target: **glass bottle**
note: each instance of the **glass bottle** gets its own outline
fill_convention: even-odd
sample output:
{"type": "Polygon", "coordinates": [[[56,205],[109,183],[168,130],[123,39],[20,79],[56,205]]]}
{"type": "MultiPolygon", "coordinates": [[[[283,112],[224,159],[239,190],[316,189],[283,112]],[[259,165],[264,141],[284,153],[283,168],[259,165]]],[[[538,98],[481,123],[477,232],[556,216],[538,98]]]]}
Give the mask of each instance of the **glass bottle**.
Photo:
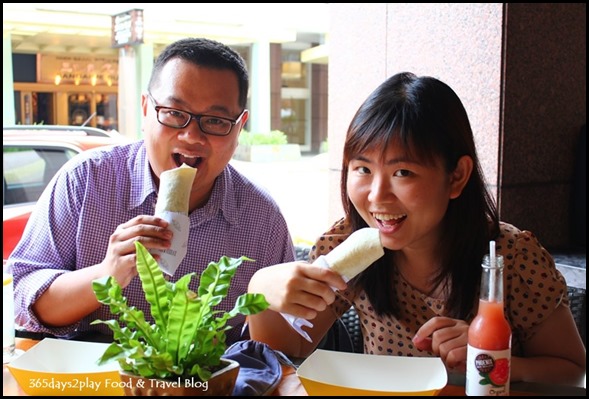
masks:
{"type": "Polygon", "coordinates": [[[470,396],[509,396],[511,357],[511,328],[504,315],[503,302],[503,256],[494,256],[493,250],[491,255],[485,255],[482,265],[480,296],[478,312],[469,327],[468,336],[466,377],[466,394],[470,396]]]}

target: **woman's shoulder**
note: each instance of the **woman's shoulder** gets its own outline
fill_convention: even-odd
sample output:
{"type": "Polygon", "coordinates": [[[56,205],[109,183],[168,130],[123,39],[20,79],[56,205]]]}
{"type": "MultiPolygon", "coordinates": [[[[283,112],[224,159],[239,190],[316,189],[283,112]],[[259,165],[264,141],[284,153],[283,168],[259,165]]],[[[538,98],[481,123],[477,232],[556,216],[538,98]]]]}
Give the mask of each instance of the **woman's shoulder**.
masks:
{"type": "Polygon", "coordinates": [[[352,234],[352,227],[349,220],[344,217],[336,222],[324,233],[320,236],[311,249],[309,256],[309,260],[311,263],[321,255],[327,254],[340,244],[352,234]]]}
{"type": "Polygon", "coordinates": [[[497,241],[506,240],[515,240],[522,236],[534,235],[529,231],[520,229],[512,224],[502,221],[499,224],[499,236],[497,241]]]}
{"type": "Polygon", "coordinates": [[[502,222],[500,226],[500,233],[496,241],[498,254],[502,254],[504,261],[504,286],[507,311],[508,316],[517,333],[518,339],[524,341],[530,338],[533,334],[533,327],[549,317],[555,308],[563,304],[568,304],[566,283],[562,275],[556,268],[552,257],[533,233],[502,222]]]}
{"type": "Polygon", "coordinates": [[[532,232],[520,229],[510,224],[502,222],[500,226],[500,232],[497,242],[497,252],[503,256],[508,291],[514,296],[520,295],[527,298],[550,298],[554,305],[564,300],[566,303],[566,283],[560,272],[556,268],[553,258],[532,232]]]}
{"type": "Polygon", "coordinates": [[[500,222],[500,231],[496,240],[497,250],[499,254],[503,255],[505,263],[517,260],[524,263],[543,264],[554,264],[552,257],[549,253],[543,246],[535,235],[530,231],[520,229],[513,225],[505,222],[500,222]]]}

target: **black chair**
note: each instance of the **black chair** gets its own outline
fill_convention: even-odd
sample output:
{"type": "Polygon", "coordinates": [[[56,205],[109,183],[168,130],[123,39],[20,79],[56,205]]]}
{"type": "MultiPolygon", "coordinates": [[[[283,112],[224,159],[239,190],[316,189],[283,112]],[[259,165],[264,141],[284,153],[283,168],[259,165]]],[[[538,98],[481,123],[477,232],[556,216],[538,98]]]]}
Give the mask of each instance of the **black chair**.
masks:
{"type": "Polygon", "coordinates": [[[586,347],[586,290],[581,288],[573,287],[568,286],[569,305],[574,318],[578,329],[584,344],[586,347]]]}
{"type": "Polygon", "coordinates": [[[362,353],[364,352],[362,331],[361,330],[360,321],[356,309],[352,306],[349,310],[344,313],[340,319],[345,326],[348,333],[351,339],[352,343],[353,352],[358,353],[362,353]]]}
{"type": "Polygon", "coordinates": [[[351,307],[345,314],[332,325],[317,347],[319,349],[356,353],[363,353],[362,333],[358,316],[354,307],[351,307]]]}
{"type": "Polygon", "coordinates": [[[307,246],[295,246],[295,259],[301,261],[308,261],[309,257],[309,254],[311,247],[307,246]]]}

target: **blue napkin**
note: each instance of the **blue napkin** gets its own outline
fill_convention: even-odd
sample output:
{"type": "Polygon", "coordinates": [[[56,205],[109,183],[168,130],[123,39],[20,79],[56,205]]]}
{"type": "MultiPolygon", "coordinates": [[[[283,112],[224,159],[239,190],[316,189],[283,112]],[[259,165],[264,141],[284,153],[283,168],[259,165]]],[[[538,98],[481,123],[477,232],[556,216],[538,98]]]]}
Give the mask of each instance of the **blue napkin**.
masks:
{"type": "Polygon", "coordinates": [[[240,368],[235,387],[233,392],[233,396],[261,396],[270,395],[280,382],[282,375],[282,371],[281,364],[293,365],[292,363],[282,352],[272,350],[267,344],[251,340],[245,340],[236,342],[228,348],[222,358],[231,359],[236,361],[240,364],[240,368]]]}

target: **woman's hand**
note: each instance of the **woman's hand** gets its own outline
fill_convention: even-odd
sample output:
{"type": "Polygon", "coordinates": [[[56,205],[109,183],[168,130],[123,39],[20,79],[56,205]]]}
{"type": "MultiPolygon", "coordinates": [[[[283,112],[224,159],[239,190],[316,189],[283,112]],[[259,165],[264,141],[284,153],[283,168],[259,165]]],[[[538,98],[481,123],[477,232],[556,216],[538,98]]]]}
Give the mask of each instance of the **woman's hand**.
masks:
{"type": "Polygon", "coordinates": [[[261,269],[256,272],[250,281],[248,292],[263,293],[270,305],[270,309],[278,312],[282,312],[307,319],[314,319],[318,313],[324,310],[335,301],[335,294],[331,286],[341,290],[346,288],[346,284],[343,279],[338,273],[328,269],[299,261],[272,266],[261,269]]]}
{"type": "Polygon", "coordinates": [[[114,233],[110,237],[106,256],[100,266],[106,270],[108,275],[114,276],[121,287],[126,287],[137,273],[136,266],[136,253],[135,242],[139,240],[148,250],[155,249],[167,249],[171,246],[172,231],[168,229],[168,222],[158,217],[145,215],[140,215],[118,226],[114,233]]]}
{"type": "Polygon", "coordinates": [[[465,321],[461,320],[444,317],[434,317],[422,325],[413,339],[414,344],[418,349],[429,351],[440,357],[448,369],[455,369],[464,372],[466,369],[466,364],[468,337],[468,330],[469,326],[465,321]]]}

